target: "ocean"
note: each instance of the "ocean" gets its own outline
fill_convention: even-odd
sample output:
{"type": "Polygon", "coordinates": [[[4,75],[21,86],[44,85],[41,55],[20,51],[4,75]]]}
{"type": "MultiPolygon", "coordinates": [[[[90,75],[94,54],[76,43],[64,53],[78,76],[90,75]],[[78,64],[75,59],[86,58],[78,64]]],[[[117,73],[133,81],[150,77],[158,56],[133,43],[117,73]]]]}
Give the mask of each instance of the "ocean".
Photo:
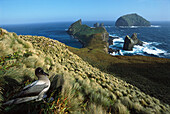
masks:
{"type": "MultiPolygon", "coordinates": [[[[106,29],[110,35],[111,36],[118,36],[118,38],[113,40],[113,44],[108,47],[115,49],[120,51],[116,53],[115,52],[111,53],[110,54],[114,56],[117,55],[130,55],[128,56],[135,55],[151,56],[155,57],[170,58],[170,22],[151,22],[151,27],[140,27],[134,26],[122,28],[115,27],[115,22],[111,21],[84,21],[82,23],[92,27],[97,22],[101,23],[103,22],[106,29]],[[133,33],[137,33],[138,39],[139,39],[144,42],[143,46],[137,46],[139,45],[134,46],[133,51],[126,51],[122,50],[125,36],[127,35],[131,36],[133,33]]],[[[2,25],[0,26],[10,32],[14,32],[18,34],[19,35],[29,35],[44,36],[52,39],[57,40],[69,46],[80,48],[82,47],[82,44],[76,39],[67,34],[66,30],[67,31],[69,27],[73,22],[53,22],[49,23],[44,23],[30,24],[6,25],[2,25]]]]}

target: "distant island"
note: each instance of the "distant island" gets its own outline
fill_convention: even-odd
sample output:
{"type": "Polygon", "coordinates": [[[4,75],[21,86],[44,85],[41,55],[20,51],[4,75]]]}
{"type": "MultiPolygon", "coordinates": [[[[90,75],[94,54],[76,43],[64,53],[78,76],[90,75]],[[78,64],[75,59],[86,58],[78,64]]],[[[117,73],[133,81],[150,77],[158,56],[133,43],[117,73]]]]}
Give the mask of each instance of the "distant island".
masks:
{"type": "Polygon", "coordinates": [[[139,14],[134,13],[133,14],[129,14],[122,16],[118,18],[115,24],[115,26],[119,27],[122,26],[150,26],[151,25],[150,22],[145,19],[141,16],[137,15],[139,14]]]}

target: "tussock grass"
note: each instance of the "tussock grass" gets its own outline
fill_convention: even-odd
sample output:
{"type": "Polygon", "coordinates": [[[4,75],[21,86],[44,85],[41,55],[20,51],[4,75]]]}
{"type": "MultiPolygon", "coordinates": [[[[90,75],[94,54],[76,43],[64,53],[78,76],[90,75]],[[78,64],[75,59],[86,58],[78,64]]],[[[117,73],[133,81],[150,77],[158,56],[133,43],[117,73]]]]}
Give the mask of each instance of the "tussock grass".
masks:
{"type": "Polygon", "coordinates": [[[44,58],[39,57],[35,64],[36,67],[43,67],[45,63],[44,60],[45,62],[44,58]]]}
{"type": "MultiPolygon", "coordinates": [[[[36,79],[34,72],[35,72],[35,68],[41,66],[44,70],[50,74],[51,85],[50,89],[47,94],[48,98],[53,97],[55,101],[46,103],[38,102],[31,102],[31,109],[36,113],[50,113],[54,112],[57,113],[61,112],[74,113],[127,113],[157,113],[161,113],[170,112],[169,106],[161,102],[157,99],[149,96],[142,92],[136,87],[121,80],[117,78],[112,75],[101,72],[99,69],[95,68],[83,60],[78,56],[69,51],[67,46],[57,41],[52,40],[41,36],[17,36],[14,34],[10,34],[10,36],[8,32],[0,36],[2,44],[5,44],[5,48],[2,48],[0,51],[10,54],[5,50],[12,50],[11,56],[3,54],[0,60],[0,83],[0,88],[3,88],[0,91],[0,97],[1,95],[0,101],[5,101],[11,98],[10,94],[11,95],[16,94],[19,89],[24,86],[24,82],[28,80],[32,81],[36,79]],[[19,48],[13,49],[14,45],[10,44],[18,44],[22,45],[22,52],[19,48]],[[25,42],[29,42],[33,45],[29,47],[24,46],[25,42]],[[11,41],[7,42],[4,39],[4,35],[11,41]]],[[[0,106],[5,112],[9,112],[16,108],[17,111],[20,111],[15,107],[2,107],[0,106]]],[[[28,113],[27,103],[20,109],[24,109],[22,113],[28,113]]],[[[92,53],[97,53],[93,50],[91,50],[92,53]]],[[[119,58],[116,59],[120,62],[119,58]]],[[[126,59],[124,60],[128,63],[126,59]]],[[[19,105],[16,107],[20,107],[19,105]]],[[[100,55],[99,58],[100,61],[100,55]]]]}
{"type": "Polygon", "coordinates": [[[118,100],[114,105],[111,110],[113,110],[111,111],[115,114],[130,114],[129,110],[118,100]]]}
{"type": "MultiPolygon", "coordinates": [[[[168,80],[170,80],[169,78],[170,70],[169,72],[170,66],[170,59],[141,56],[112,56],[108,54],[103,53],[102,51],[94,48],[95,49],[83,48],[79,49],[70,47],[68,47],[69,50],[78,55],[85,61],[89,63],[94,67],[96,67],[102,71],[109,73],[117,77],[122,79],[127,82],[132,84],[140,89],[144,92],[152,96],[153,97],[155,97],[163,102],[170,104],[170,99],[169,94],[170,94],[169,90],[170,88],[168,80]]],[[[97,81],[100,83],[100,80],[97,81]]]]}
{"type": "Polygon", "coordinates": [[[86,114],[107,114],[107,112],[101,105],[97,105],[93,103],[90,103],[87,108],[88,111],[86,111],[86,114]]]}
{"type": "Polygon", "coordinates": [[[23,62],[26,66],[30,68],[31,66],[31,68],[35,68],[35,65],[38,60],[39,59],[37,55],[32,55],[34,56],[30,56],[23,61],[23,62]]]}
{"type": "Polygon", "coordinates": [[[0,42],[0,51],[2,51],[6,49],[6,48],[5,44],[1,41],[0,42]]]}

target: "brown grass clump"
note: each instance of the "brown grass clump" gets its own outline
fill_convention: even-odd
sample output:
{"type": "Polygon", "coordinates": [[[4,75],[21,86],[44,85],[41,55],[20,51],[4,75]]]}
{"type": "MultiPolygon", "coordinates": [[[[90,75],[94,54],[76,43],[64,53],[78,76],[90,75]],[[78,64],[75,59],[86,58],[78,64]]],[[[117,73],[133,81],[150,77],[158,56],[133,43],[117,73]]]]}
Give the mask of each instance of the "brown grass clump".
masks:
{"type": "Polygon", "coordinates": [[[24,42],[25,49],[26,48],[33,48],[32,43],[28,42],[24,42]]]}
{"type": "Polygon", "coordinates": [[[35,65],[38,60],[39,59],[37,55],[32,55],[34,56],[30,56],[23,61],[23,62],[26,66],[30,68],[31,66],[31,68],[35,68],[35,65]]]}
{"type": "Polygon", "coordinates": [[[36,67],[43,67],[45,63],[44,61],[45,61],[43,57],[39,57],[35,64],[36,67]]]}
{"type": "Polygon", "coordinates": [[[100,105],[97,106],[96,104],[92,103],[90,104],[89,104],[87,109],[86,112],[85,110],[86,114],[107,114],[107,111],[100,105]]]}
{"type": "Polygon", "coordinates": [[[127,107],[128,109],[132,109],[133,107],[133,102],[128,98],[130,97],[121,97],[120,100],[121,98],[121,103],[127,107]]]}
{"type": "Polygon", "coordinates": [[[116,102],[112,108],[112,112],[115,114],[130,114],[129,110],[122,104],[121,104],[119,100],[118,102],[116,102]]]}
{"type": "Polygon", "coordinates": [[[22,44],[18,44],[18,43],[14,45],[13,44],[12,48],[15,52],[18,51],[22,51],[23,49],[23,45],[22,44]]]}
{"type": "Polygon", "coordinates": [[[6,49],[6,48],[5,44],[1,41],[0,42],[0,51],[2,51],[6,49]]]}

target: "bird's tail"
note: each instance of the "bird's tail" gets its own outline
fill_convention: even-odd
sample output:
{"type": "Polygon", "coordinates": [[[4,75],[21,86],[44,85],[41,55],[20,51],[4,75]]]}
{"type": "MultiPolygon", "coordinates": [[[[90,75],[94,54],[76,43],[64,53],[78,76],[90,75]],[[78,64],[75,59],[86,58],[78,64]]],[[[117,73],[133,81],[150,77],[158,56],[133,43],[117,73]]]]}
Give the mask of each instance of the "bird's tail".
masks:
{"type": "Polygon", "coordinates": [[[10,100],[2,104],[3,106],[8,105],[14,104],[12,103],[16,100],[15,99],[11,99],[13,100],[10,100]]]}
{"type": "Polygon", "coordinates": [[[37,96],[34,96],[30,97],[26,97],[13,99],[6,102],[1,105],[5,105],[3,106],[7,105],[18,104],[25,102],[26,102],[37,99],[39,97],[37,96]]]}

